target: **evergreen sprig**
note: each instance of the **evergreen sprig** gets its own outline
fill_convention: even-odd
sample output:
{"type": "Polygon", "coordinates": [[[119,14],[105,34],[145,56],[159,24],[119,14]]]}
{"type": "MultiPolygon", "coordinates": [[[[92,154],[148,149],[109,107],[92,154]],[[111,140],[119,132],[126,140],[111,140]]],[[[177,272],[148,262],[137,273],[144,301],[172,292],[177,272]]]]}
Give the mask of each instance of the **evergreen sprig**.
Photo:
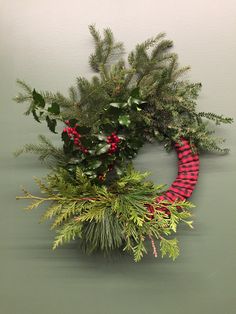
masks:
{"type": "Polygon", "coordinates": [[[163,191],[164,186],[156,186],[149,181],[145,180],[148,174],[135,171],[132,167],[128,167],[125,175],[108,187],[91,184],[91,182],[79,167],[77,168],[76,177],[72,178],[65,169],[60,169],[46,177],[45,182],[36,178],[36,182],[40,188],[43,196],[35,196],[24,190],[24,196],[17,197],[20,199],[28,199],[32,201],[27,210],[35,209],[46,202],[52,202],[42,216],[41,221],[48,220],[53,220],[51,228],[56,230],[57,234],[53,246],[54,249],[63,244],[80,237],[82,248],[89,253],[100,249],[106,253],[119,248],[132,254],[135,261],[139,261],[147,251],[147,239],[151,238],[159,241],[162,256],[167,255],[173,259],[178,256],[179,250],[176,239],[170,239],[169,236],[176,232],[178,224],[182,221],[191,226],[192,222],[188,220],[191,215],[189,209],[194,206],[187,201],[172,203],[164,202],[158,204],[154,202],[154,198],[163,191]],[[163,205],[170,210],[170,216],[159,210],[163,205]],[[154,206],[155,210],[152,214],[147,209],[147,204],[154,206]],[[181,213],[179,210],[180,206],[182,209],[181,213]]]}
{"type": "Polygon", "coordinates": [[[39,121],[46,119],[49,128],[55,132],[56,120],[77,118],[80,125],[90,126],[96,133],[98,125],[107,121],[104,112],[111,103],[126,102],[134,89],[139,89],[140,99],[146,103],[142,111],[136,113],[136,122],[141,118],[145,122],[142,128],[146,141],[158,140],[164,144],[168,151],[173,143],[184,137],[190,141],[198,150],[226,152],[228,150],[220,147],[221,140],[214,136],[208,125],[207,120],[211,120],[218,125],[224,123],[232,123],[234,119],[213,113],[203,112],[196,112],[196,101],[201,88],[201,83],[192,83],[182,77],[191,68],[179,66],[177,54],[172,52],[173,42],[165,38],[164,32],[137,45],[128,55],[128,66],[123,58],[124,52],[123,43],[115,41],[113,33],[109,28],[105,29],[102,36],[93,24],[88,27],[95,45],[95,51],[91,55],[89,61],[92,70],[97,73],[90,81],[83,77],[77,78],[77,85],[69,88],[69,97],[65,97],[61,93],[41,92],[36,92],[23,81],[16,81],[25,92],[20,94],[14,99],[19,103],[30,102],[26,114],[32,113],[35,119],[39,121]],[[60,110],[60,114],[52,114],[43,108],[45,103],[50,107],[54,103],[60,110]],[[42,102],[37,101],[41,97],[42,102]]]}
{"type": "Polygon", "coordinates": [[[43,135],[38,135],[39,143],[37,144],[27,144],[25,145],[21,148],[17,150],[14,154],[16,157],[24,153],[31,153],[39,155],[39,159],[48,163],[48,165],[55,166],[55,162],[58,165],[62,166],[67,164],[68,160],[62,148],[54,146],[52,142],[47,138],[43,135]]]}

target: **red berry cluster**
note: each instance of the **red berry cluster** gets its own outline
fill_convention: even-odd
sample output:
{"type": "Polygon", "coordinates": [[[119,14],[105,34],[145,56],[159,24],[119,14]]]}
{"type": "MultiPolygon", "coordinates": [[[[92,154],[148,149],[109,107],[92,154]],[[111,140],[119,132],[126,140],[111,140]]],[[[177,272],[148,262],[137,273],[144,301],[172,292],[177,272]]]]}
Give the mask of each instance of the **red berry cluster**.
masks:
{"type": "Polygon", "coordinates": [[[76,129],[76,127],[79,125],[77,124],[76,123],[74,127],[70,127],[69,121],[67,120],[64,122],[69,126],[65,128],[64,128],[63,132],[66,132],[71,139],[73,139],[75,145],[85,154],[89,153],[88,152],[88,149],[83,146],[80,141],[81,136],[76,129]]]}
{"type": "Polygon", "coordinates": [[[107,136],[107,143],[110,144],[110,149],[109,147],[108,154],[110,155],[114,154],[117,150],[118,148],[118,144],[120,141],[120,139],[114,131],[110,136],[107,136]]]}

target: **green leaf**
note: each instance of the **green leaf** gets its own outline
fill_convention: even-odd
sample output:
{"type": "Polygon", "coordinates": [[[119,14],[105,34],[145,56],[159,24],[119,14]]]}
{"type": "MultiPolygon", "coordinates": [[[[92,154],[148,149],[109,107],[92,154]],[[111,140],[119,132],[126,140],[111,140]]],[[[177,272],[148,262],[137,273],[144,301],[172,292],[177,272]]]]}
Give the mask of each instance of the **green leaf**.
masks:
{"type": "Polygon", "coordinates": [[[131,97],[135,98],[139,98],[140,96],[140,91],[139,87],[137,87],[132,90],[130,96],[131,94],[131,97]]]}
{"type": "Polygon", "coordinates": [[[129,115],[121,115],[120,117],[119,115],[119,120],[118,120],[120,124],[127,127],[129,126],[131,122],[130,117],[129,115]]]}
{"type": "Polygon", "coordinates": [[[143,102],[141,100],[136,98],[132,98],[132,104],[139,105],[143,102]]]}
{"type": "Polygon", "coordinates": [[[102,162],[103,161],[97,160],[92,161],[89,165],[89,168],[92,168],[93,170],[99,168],[101,166],[102,162]]]}
{"type": "Polygon", "coordinates": [[[78,121],[77,119],[69,119],[69,126],[74,127],[75,125],[78,121]]]}
{"type": "Polygon", "coordinates": [[[55,119],[50,119],[49,116],[46,116],[46,119],[49,130],[54,133],[56,133],[58,132],[55,132],[55,128],[57,123],[55,119]]]}
{"type": "Polygon", "coordinates": [[[41,94],[38,93],[34,90],[36,89],[34,89],[32,94],[35,105],[38,107],[44,108],[45,106],[45,101],[41,94]]]}
{"type": "Polygon", "coordinates": [[[60,108],[58,104],[56,103],[52,103],[51,107],[48,108],[48,112],[49,112],[56,115],[60,114],[60,108]]]}
{"type": "Polygon", "coordinates": [[[61,137],[64,142],[67,143],[70,141],[70,137],[69,137],[67,132],[62,132],[61,137]]]}
{"type": "Polygon", "coordinates": [[[37,115],[35,110],[32,110],[32,113],[34,118],[37,122],[41,123],[39,119],[38,115],[37,115]]]}
{"type": "Polygon", "coordinates": [[[94,156],[96,152],[94,149],[89,149],[88,151],[90,155],[94,156]]]}
{"type": "Polygon", "coordinates": [[[119,139],[124,140],[126,139],[125,135],[120,133],[116,134],[118,135],[119,139]]]}
{"type": "Polygon", "coordinates": [[[117,166],[115,166],[115,169],[118,176],[121,176],[123,173],[122,169],[117,166]]]}
{"type": "Polygon", "coordinates": [[[131,97],[130,96],[127,102],[129,107],[134,106],[132,107],[137,108],[137,106],[141,105],[143,102],[139,99],[131,97]]]}
{"type": "Polygon", "coordinates": [[[98,134],[97,137],[100,141],[106,141],[107,140],[107,136],[103,134],[98,134]]]}
{"type": "Polygon", "coordinates": [[[125,103],[110,103],[110,107],[117,108],[118,109],[122,109],[126,107],[127,107],[127,102],[123,102],[125,103]]]}
{"type": "Polygon", "coordinates": [[[90,179],[95,179],[97,177],[97,173],[96,175],[93,171],[87,171],[84,173],[88,176],[89,176],[90,179]]]}
{"type": "Polygon", "coordinates": [[[111,107],[120,108],[122,107],[123,103],[110,103],[110,105],[111,107]]]}
{"type": "Polygon", "coordinates": [[[100,144],[99,146],[98,144],[98,149],[96,153],[98,155],[100,155],[107,152],[109,150],[110,146],[109,144],[100,144]]]}

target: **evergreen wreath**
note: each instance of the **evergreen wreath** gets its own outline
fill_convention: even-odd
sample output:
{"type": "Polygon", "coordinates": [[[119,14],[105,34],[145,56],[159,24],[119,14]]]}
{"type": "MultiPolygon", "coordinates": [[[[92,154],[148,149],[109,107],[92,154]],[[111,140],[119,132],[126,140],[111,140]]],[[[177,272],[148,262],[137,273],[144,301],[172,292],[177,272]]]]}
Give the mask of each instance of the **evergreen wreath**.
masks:
{"type": "Polygon", "coordinates": [[[53,249],[64,243],[78,238],[82,248],[89,253],[100,250],[106,253],[118,248],[133,254],[135,261],[139,261],[148,250],[149,242],[155,258],[160,250],[162,256],[167,255],[175,260],[179,253],[178,240],[171,235],[176,232],[178,224],[183,222],[192,228],[191,213],[192,204],[187,199],[191,196],[197,181],[199,169],[199,152],[204,151],[227,153],[229,149],[220,147],[224,139],[213,136],[214,132],[208,123],[209,119],[217,125],[224,123],[232,123],[233,119],[212,113],[196,111],[196,101],[201,88],[201,83],[192,83],[181,77],[190,67],[179,67],[177,55],[171,51],[174,42],[165,39],[165,34],[161,33],[136,46],[125,62],[123,43],[115,41],[112,31],[108,28],[103,30],[103,37],[92,24],[89,29],[95,43],[95,52],[90,55],[89,62],[91,68],[96,74],[89,80],[83,77],[77,78],[76,86],[70,87],[68,98],[59,92],[37,91],[21,80],[17,81],[23,91],[14,99],[19,103],[30,103],[25,115],[32,115],[37,122],[45,121],[50,131],[56,134],[61,133],[63,147],[55,147],[52,142],[43,135],[39,136],[39,144],[27,144],[15,154],[35,153],[51,167],[51,173],[43,179],[34,179],[42,192],[42,196],[35,196],[26,190],[16,199],[28,199],[33,202],[26,208],[30,210],[44,204],[46,208],[42,216],[42,220],[52,220],[51,228],[57,230],[53,249]],[[145,178],[150,174],[139,172],[133,168],[132,161],[144,143],[158,141],[169,151],[174,147],[178,155],[178,177],[168,189],[165,185],[156,185],[145,178]]]}

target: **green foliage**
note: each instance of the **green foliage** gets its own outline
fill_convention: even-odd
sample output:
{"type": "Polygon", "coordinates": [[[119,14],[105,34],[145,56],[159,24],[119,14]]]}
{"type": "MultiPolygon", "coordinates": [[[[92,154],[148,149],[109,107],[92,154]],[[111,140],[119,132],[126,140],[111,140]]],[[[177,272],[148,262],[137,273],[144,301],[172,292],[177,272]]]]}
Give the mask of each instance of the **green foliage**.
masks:
{"type": "Polygon", "coordinates": [[[100,34],[96,29],[94,25],[90,25],[89,28],[91,34],[94,40],[95,46],[95,53],[90,55],[90,57],[89,62],[91,67],[94,71],[98,72],[102,69],[103,72],[105,70],[105,66],[107,66],[112,57],[113,57],[118,54],[119,56],[123,51],[123,44],[119,42],[120,43],[116,43],[112,32],[109,28],[105,29],[104,30],[104,38],[102,39],[100,34]]]}
{"type": "Polygon", "coordinates": [[[51,201],[51,204],[42,216],[42,220],[53,219],[52,227],[57,231],[54,248],[77,237],[81,239],[82,246],[88,253],[100,249],[105,252],[120,248],[133,254],[135,261],[139,261],[147,252],[146,239],[150,239],[155,257],[158,252],[154,241],[159,240],[161,254],[175,259],[179,253],[178,240],[168,237],[176,232],[179,223],[183,222],[192,227],[192,222],[188,220],[191,215],[188,209],[192,207],[190,202],[155,203],[156,196],[162,192],[163,186],[155,186],[150,182],[145,180],[147,174],[142,174],[127,166],[145,142],[156,140],[164,144],[167,151],[182,138],[189,140],[193,149],[226,153],[228,149],[220,147],[225,140],[215,137],[209,122],[213,122],[217,125],[232,123],[234,119],[217,114],[197,111],[197,99],[201,89],[201,83],[193,83],[183,78],[189,67],[180,67],[177,55],[172,52],[173,42],[164,38],[166,34],[162,33],[136,46],[134,50],[129,53],[127,62],[123,57],[124,52],[122,43],[116,42],[111,29],[105,29],[102,36],[94,26],[88,26],[95,45],[95,51],[90,55],[89,63],[95,74],[90,80],[83,77],[77,77],[75,86],[69,88],[68,96],[47,91],[36,91],[22,81],[16,81],[23,90],[15,99],[18,103],[29,103],[25,115],[32,115],[37,122],[45,121],[49,130],[55,133],[61,126],[58,122],[65,122],[66,126],[61,133],[64,148],[56,148],[46,137],[40,136],[40,144],[28,144],[16,153],[28,152],[38,154],[40,159],[52,162],[54,167],[60,167],[47,177],[45,182],[40,180],[36,181],[45,197],[37,197],[26,191],[22,198],[34,200],[28,209],[36,208],[45,202],[51,201]],[[164,205],[171,214],[167,216],[161,209],[164,205]],[[155,210],[151,213],[147,210],[148,204],[155,210]]]}
{"type": "Polygon", "coordinates": [[[45,196],[41,197],[35,196],[24,190],[24,196],[17,197],[20,199],[28,199],[33,202],[26,208],[29,210],[36,208],[46,202],[51,202],[51,204],[42,216],[41,221],[48,220],[53,220],[51,228],[56,230],[57,234],[53,246],[54,250],[58,246],[80,237],[83,248],[88,254],[99,249],[106,253],[112,250],[119,248],[132,254],[135,261],[139,261],[147,251],[147,244],[145,240],[150,237],[154,238],[160,241],[160,249],[163,256],[167,254],[174,259],[178,256],[178,249],[177,240],[166,238],[176,231],[178,224],[181,220],[191,226],[191,221],[187,221],[191,215],[188,209],[194,206],[188,202],[179,202],[171,204],[167,202],[156,204],[153,199],[163,191],[164,186],[156,186],[149,181],[145,180],[149,173],[140,173],[129,166],[124,175],[110,186],[100,186],[92,183],[83,172],[80,168],[77,168],[75,178],[71,177],[67,171],[63,169],[59,169],[48,176],[44,182],[36,178],[36,182],[45,196]],[[171,213],[169,216],[157,209],[165,205],[171,213]],[[147,204],[153,204],[155,211],[152,215],[147,209],[147,204]],[[177,209],[181,207],[181,212],[177,209]]]}
{"type": "Polygon", "coordinates": [[[23,153],[32,153],[38,155],[40,160],[48,162],[49,165],[55,166],[55,162],[58,165],[66,165],[68,161],[66,156],[64,153],[62,148],[55,147],[49,139],[42,135],[38,135],[39,140],[39,144],[27,144],[20,149],[15,152],[15,156],[19,156],[23,153]]]}
{"type": "Polygon", "coordinates": [[[110,118],[110,128],[113,121],[111,117],[120,122],[119,128],[136,129],[142,130],[142,135],[145,141],[157,140],[164,143],[167,150],[172,147],[172,143],[177,141],[182,137],[186,138],[200,150],[227,152],[227,149],[222,149],[220,145],[223,141],[213,136],[214,131],[210,130],[207,120],[211,120],[218,125],[222,123],[232,123],[233,119],[212,113],[196,112],[196,101],[201,88],[201,83],[192,83],[182,78],[189,67],[179,67],[177,55],[171,51],[174,42],[165,39],[165,34],[161,33],[136,46],[128,55],[128,67],[123,57],[123,44],[115,41],[112,31],[108,28],[104,29],[103,36],[96,30],[95,26],[90,25],[89,29],[95,45],[95,51],[90,55],[89,62],[92,69],[97,73],[90,81],[82,77],[77,78],[77,85],[69,88],[69,98],[59,93],[54,94],[49,92],[37,92],[20,79],[18,83],[25,93],[20,93],[15,99],[18,103],[30,102],[26,114],[32,113],[36,121],[46,120],[50,130],[54,133],[57,120],[77,118],[79,125],[85,125],[91,128],[91,133],[96,133],[110,118]],[[130,96],[145,102],[142,106],[134,107],[128,112],[123,105],[128,103],[130,96]],[[132,95],[132,90],[138,90],[138,98],[132,95]],[[107,109],[111,114],[108,118],[107,109]]]}
{"type": "Polygon", "coordinates": [[[55,102],[51,102],[47,103],[46,99],[44,98],[43,94],[38,93],[35,89],[32,90],[30,86],[28,86],[25,82],[18,80],[17,79],[17,83],[25,90],[26,94],[24,95],[20,93],[14,100],[19,103],[26,101],[26,100],[30,102],[30,104],[25,114],[28,115],[31,113],[36,121],[40,123],[41,121],[46,120],[49,130],[54,133],[58,133],[55,130],[57,124],[57,120],[62,120],[62,118],[60,114],[60,108],[59,104],[55,102]]]}

